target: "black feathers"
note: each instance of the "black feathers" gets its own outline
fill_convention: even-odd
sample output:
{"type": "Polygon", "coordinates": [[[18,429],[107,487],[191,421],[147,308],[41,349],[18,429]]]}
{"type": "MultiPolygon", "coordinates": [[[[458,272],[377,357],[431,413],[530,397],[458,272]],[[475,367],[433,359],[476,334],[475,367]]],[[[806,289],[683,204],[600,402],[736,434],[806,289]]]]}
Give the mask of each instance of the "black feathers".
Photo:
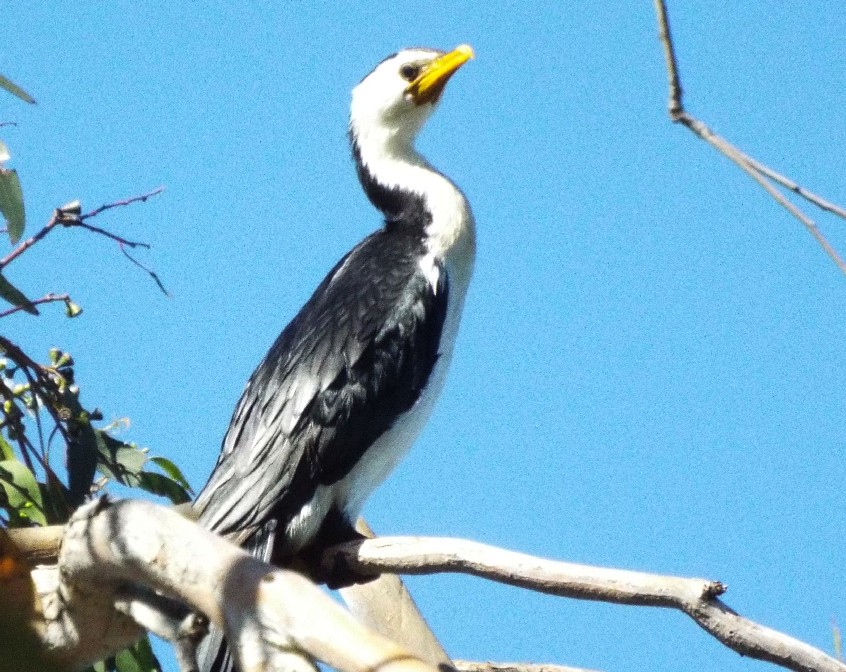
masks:
{"type": "MultiPolygon", "coordinates": [[[[389,473],[420,432],[442,386],[471,272],[475,248],[473,216],[460,190],[431,167],[413,148],[414,138],[435,106],[412,100],[400,68],[441,54],[431,50],[400,51],[389,64],[378,65],[353,92],[350,120],[350,138],[359,178],[368,198],[385,216],[385,227],[362,241],[334,267],[291,323],[282,332],[248,382],[232,418],[217,465],[195,504],[200,523],[240,544],[253,555],[283,565],[299,562],[318,580],[333,586],[348,585],[363,578],[346,572],[321,573],[320,558],[323,547],[354,537],[352,523],[368,495],[389,473]]],[[[205,649],[203,670],[230,670],[233,663],[219,632],[212,631],[205,649]]]]}
{"type": "Polygon", "coordinates": [[[281,334],[251,378],[237,406],[216,467],[197,504],[201,522],[217,532],[245,538],[270,519],[276,519],[284,526],[313,495],[316,485],[329,485],[345,477],[372,443],[417,402],[437,361],[440,338],[447,308],[448,290],[445,271],[439,267],[434,288],[418,263],[426,252],[421,233],[405,227],[396,231],[378,231],[364,240],[335,266],[296,317],[281,334]]]}
{"type": "Polygon", "coordinates": [[[376,179],[364,164],[357,141],[351,134],[350,139],[353,155],[359,180],[370,202],[384,214],[387,230],[399,227],[408,228],[422,233],[431,222],[432,217],[423,197],[406,190],[387,187],[376,179]]]}

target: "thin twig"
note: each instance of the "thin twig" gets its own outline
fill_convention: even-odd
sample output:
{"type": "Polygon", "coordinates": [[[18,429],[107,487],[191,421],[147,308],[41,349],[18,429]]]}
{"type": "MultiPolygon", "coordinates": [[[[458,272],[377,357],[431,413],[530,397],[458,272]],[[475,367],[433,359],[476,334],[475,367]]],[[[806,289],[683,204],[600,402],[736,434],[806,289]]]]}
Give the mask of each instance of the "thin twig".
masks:
{"type": "Polygon", "coordinates": [[[119,207],[123,207],[138,202],[145,202],[150,198],[164,192],[164,187],[162,186],[147,193],[122,200],[104,204],[78,217],[82,221],[96,216],[104,211],[119,207]]]}
{"type": "MultiPolygon", "coordinates": [[[[38,242],[59,225],[69,228],[82,228],[117,242],[123,254],[152,277],[161,291],[167,296],[169,295],[158,275],[135,259],[126,251],[126,247],[135,248],[141,247],[149,249],[150,245],[144,242],[132,241],[97,226],[90,224],[86,221],[110,209],[127,206],[139,202],[145,202],[150,198],[163,192],[165,187],[159,187],[149,192],[118,201],[104,204],[84,214],[80,214],[80,208],[78,200],[55,210],[49,222],[31,237],[19,245],[7,255],[0,260],[0,271],[38,242]]],[[[18,311],[24,307],[16,307],[0,314],[0,318],[18,311]]],[[[26,304],[26,309],[32,309],[33,304],[48,302],[45,299],[26,304]]]]}
{"type": "Polygon", "coordinates": [[[120,207],[124,207],[137,202],[144,202],[164,191],[164,187],[160,187],[147,193],[102,205],[84,214],[78,214],[78,208],[75,213],[71,207],[59,208],[55,210],[51,219],[45,226],[30,238],[20,244],[5,257],[0,260],[0,270],[22,254],[45,236],[59,224],[68,227],[80,227],[105,236],[119,243],[133,247],[145,247],[150,248],[148,244],[128,240],[92,225],[85,223],[88,219],[92,218],[107,210],[120,207]]]}
{"type": "Polygon", "coordinates": [[[821,209],[827,211],[840,217],[846,219],[846,210],[832,203],[813,193],[772,169],[749,156],[744,154],[745,159],[754,169],[793,192],[819,207],[821,209]]]}
{"type": "Polygon", "coordinates": [[[38,399],[39,383],[37,379],[37,374],[34,375],[32,371],[27,367],[22,367],[21,370],[29,385],[29,389],[33,405],[32,412],[35,419],[37,432],[42,455],[46,464],[47,460],[46,447],[40,413],[40,405],[38,399]]]}
{"type": "Polygon", "coordinates": [[[666,6],[663,0],[655,0],[655,7],[658,17],[659,37],[664,48],[665,59],[668,75],[669,92],[668,111],[672,120],[676,121],[678,115],[683,112],[682,96],[683,92],[679,78],[674,46],[669,29],[669,23],[666,6]]]}
{"type": "MultiPolygon", "coordinates": [[[[38,385],[38,391],[47,396],[52,395],[55,389],[50,377],[58,374],[56,370],[44,366],[32,359],[22,350],[11,341],[0,335],[0,350],[20,367],[34,372],[38,385]]],[[[62,419],[51,403],[44,404],[66,443],[70,440],[62,419]]]]}
{"type": "Polygon", "coordinates": [[[732,161],[753,179],[780,205],[802,223],[844,274],[846,274],[846,263],[830,244],[813,221],[779,192],[753,164],[747,155],[738,149],[728,141],[712,132],[707,126],[686,113],[682,112],[679,117],[678,122],[689,128],[699,137],[705,140],[721,153],[732,161]]]}
{"type": "Polygon", "coordinates": [[[21,243],[7,255],[0,260],[0,271],[4,268],[11,262],[23,254],[28,249],[40,240],[44,238],[53,228],[60,223],[60,211],[57,209],[48,223],[31,237],[21,243]]]}
{"type": "Polygon", "coordinates": [[[131,241],[124,238],[99,227],[83,222],[81,216],[78,221],[67,223],[64,225],[75,227],[82,228],[93,232],[113,240],[122,246],[128,246],[133,248],[140,247],[150,249],[151,246],[147,243],[143,242],[131,241]]]}
{"type": "Polygon", "coordinates": [[[45,375],[41,367],[33,368],[22,365],[21,370],[29,384],[33,405],[32,409],[36,424],[41,454],[36,453],[33,445],[29,444],[44,472],[48,487],[52,490],[55,497],[54,501],[63,504],[67,510],[67,503],[62,490],[61,481],[55,473],[49,463],[48,444],[44,439],[44,430],[41,415],[41,408],[45,407],[54,423],[54,430],[58,427],[65,431],[58,414],[49,402],[42,405],[39,401],[39,396],[43,394],[46,396],[50,394],[50,381],[45,381],[45,375]]]}
{"type": "MultiPolygon", "coordinates": [[[[71,300],[69,294],[58,294],[48,293],[43,297],[30,301],[30,305],[39,305],[47,303],[62,301],[66,303],[71,300]]],[[[17,306],[1,312],[0,313],[0,318],[6,317],[19,311],[23,310],[23,306],[17,306]]]]}
{"type": "Polygon", "coordinates": [[[669,97],[668,102],[668,113],[673,122],[682,124],[723,154],[750,176],[778,203],[803,224],[826,253],[844,274],[846,274],[846,263],[824,236],[815,223],[797,207],[788,201],[770,181],[777,183],[825,211],[846,219],[846,210],[818,196],[743,152],[731,143],[711,131],[708,126],[689,114],[684,108],[682,100],[683,95],[665,1],[661,0],[654,0],[660,39],[664,52],[668,78],[669,97]]]}
{"type": "MultiPolygon", "coordinates": [[[[17,443],[21,454],[28,469],[34,473],[34,465],[29,454],[30,449],[34,450],[26,435],[23,430],[23,426],[20,418],[6,413],[6,420],[4,420],[4,426],[12,427],[16,430],[15,435],[15,439],[17,443]]],[[[12,404],[13,408],[17,408],[17,401],[11,389],[4,383],[0,381],[0,394],[4,399],[12,404]]]]}
{"type": "Polygon", "coordinates": [[[165,296],[170,297],[169,293],[164,286],[159,277],[153,270],[144,265],[129,254],[122,243],[120,244],[120,248],[123,254],[134,264],[150,275],[165,296]]]}

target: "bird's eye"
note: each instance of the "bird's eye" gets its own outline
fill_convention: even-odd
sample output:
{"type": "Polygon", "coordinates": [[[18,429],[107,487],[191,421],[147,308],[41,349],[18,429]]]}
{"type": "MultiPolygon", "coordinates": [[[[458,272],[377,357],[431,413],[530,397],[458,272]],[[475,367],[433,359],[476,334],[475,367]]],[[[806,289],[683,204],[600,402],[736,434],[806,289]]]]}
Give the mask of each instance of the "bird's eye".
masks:
{"type": "Polygon", "coordinates": [[[404,64],[400,69],[400,74],[403,79],[410,82],[417,78],[420,72],[421,68],[419,65],[411,64],[404,64]]]}

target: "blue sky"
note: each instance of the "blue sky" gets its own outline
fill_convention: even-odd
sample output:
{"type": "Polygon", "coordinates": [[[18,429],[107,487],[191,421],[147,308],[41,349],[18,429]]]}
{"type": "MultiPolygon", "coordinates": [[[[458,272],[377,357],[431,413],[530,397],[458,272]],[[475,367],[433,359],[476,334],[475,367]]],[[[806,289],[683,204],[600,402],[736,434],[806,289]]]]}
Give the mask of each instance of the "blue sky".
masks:
{"type": "MultiPolygon", "coordinates": [[[[138,257],[157,271],[173,296],[167,299],[105,239],[61,230],[9,268],[9,277],[32,296],[67,290],[86,311],[79,320],[65,320],[60,307],[4,319],[2,332],[38,354],[58,345],[74,353],[86,403],[133,422],[128,437],[180,463],[196,488],[204,484],[242,385],[273,339],[336,260],[380,221],[357,186],[345,138],[349,90],[384,56],[404,46],[472,44],[478,55],[451,82],[419,145],[432,162],[460,183],[474,207],[480,237],[477,267],[447,388],[422,439],[364,511],[380,533],[460,536],[567,561],[722,580],[729,585],[726,602],[745,615],[831,652],[831,619],[846,620],[843,554],[846,462],[843,447],[846,281],[803,229],[725,159],[667,119],[664,65],[650,2],[395,2],[389,3],[95,3],[70,10],[60,3],[3,3],[1,71],[34,95],[37,107],[2,96],[3,135],[26,190],[30,234],[60,205],[78,197],[88,208],[164,185],[168,190],[154,201],[98,219],[97,224],[154,246],[138,257]]],[[[846,202],[842,70],[846,14],[831,2],[729,3],[705,0],[669,4],[688,108],[742,148],[833,201],[846,202]]],[[[449,652],[457,658],[554,662],[608,670],[765,670],[765,664],[739,658],[676,612],[560,600],[459,576],[410,579],[411,589],[449,652]]],[[[833,243],[846,250],[845,222],[812,212],[833,243]]]]}

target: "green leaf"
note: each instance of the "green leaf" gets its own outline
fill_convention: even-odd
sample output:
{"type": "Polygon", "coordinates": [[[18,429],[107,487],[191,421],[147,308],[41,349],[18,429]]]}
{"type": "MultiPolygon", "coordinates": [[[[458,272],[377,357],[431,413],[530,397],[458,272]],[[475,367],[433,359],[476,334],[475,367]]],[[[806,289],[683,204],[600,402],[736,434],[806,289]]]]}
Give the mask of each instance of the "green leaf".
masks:
{"type": "Polygon", "coordinates": [[[139,487],[139,474],[142,468],[149,458],[146,452],[136,447],[118,440],[102,430],[96,429],[95,433],[99,455],[97,468],[105,476],[125,485],[132,487],[139,487]]]}
{"type": "Polygon", "coordinates": [[[0,434],[0,460],[17,460],[12,447],[4,437],[0,434]]]}
{"type": "Polygon", "coordinates": [[[146,471],[143,471],[138,474],[138,487],[150,493],[168,498],[174,504],[179,504],[191,501],[191,498],[186,489],[173,479],[158,473],[146,471]]]}
{"type": "Polygon", "coordinates": [[[0,74],[0,88],[2,88],[26,102],[34,105],[36,102],[30,95],[10,80],[4,76],[0,74]]]}
{"type": "Polygon", "coordinates": [[[150,460],[162,469],[169,477],[175,481],[191,494],[193,491],[184,475],[181,471],[173,462],[166,458],[155,456],[150,458],[150,460]]]}
{"type": "Polygon", "coordinates": [[[25,295],[13,285],[0,273],[0,296],[13,305],[21,308],[27,312],[34,315],[40,314],[37,309],[25,295]]]}
{"type": "Polygon", "coordinates": [[[29,520],[39,525],[46,525],[47,521],[43,512],[43,504],[40,490],[34,475],[24,464],[16,460],[2,460],[0,464],[0,486],[4,491],[8,505],[20,518],[29,520]]]}
{"type": "Polygon", "coordinates": [[[154,654],[147,638],[143,638],[134,645],[123,650],[116,654],[115,659],[115,667],[118,672],[161,672],[161,667],[154,654]]]}
{"type": "Polygon", "coordinates": [[[7,222],[8,232],[12,245],[16,244],[23,233],[25,225],[25,211],[22,190],[16,170],[0,169],[0,210],[7,222]]]}

